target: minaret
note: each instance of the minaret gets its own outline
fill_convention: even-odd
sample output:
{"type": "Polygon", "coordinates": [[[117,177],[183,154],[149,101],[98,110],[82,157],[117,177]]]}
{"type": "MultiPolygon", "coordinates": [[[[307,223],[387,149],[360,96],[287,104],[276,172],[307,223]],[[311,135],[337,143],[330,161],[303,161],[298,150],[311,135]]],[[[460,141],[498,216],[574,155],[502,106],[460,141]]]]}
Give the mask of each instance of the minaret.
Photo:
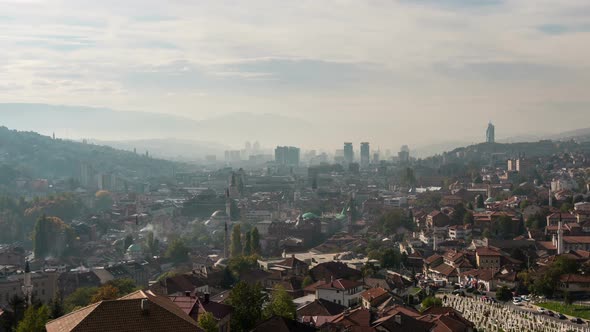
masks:
{"type": "Polygon", "coordinates": [[[433,230],[433,251],[436,252],[437,250],[437,237],[435,232],[433,230]]]}
{"type": "Polygon", "coordinates": [[[560,212],[560,217],[558,225],[557,236],[557,254],[560,255],[564,253],[563,236],[562,221],[561,214],[560,212]]]}
{"type": "Polygon", "coordinates": [[[549,187],[548,196],[548,203],[549,207],[550,207],[554,206],[552,204],[552,200],[553,200],[551,187],[549,187]]]}
{"type": "Polygon", "coordinates": [[[25,297],[27,301],[27,305],[29,308],[32,304],[32,296],[33,286],[31,280],[31,275],[30,266],[28,260],[26,262],[25,268],[24,283],[22,287],[23,292],[25,297]]]}

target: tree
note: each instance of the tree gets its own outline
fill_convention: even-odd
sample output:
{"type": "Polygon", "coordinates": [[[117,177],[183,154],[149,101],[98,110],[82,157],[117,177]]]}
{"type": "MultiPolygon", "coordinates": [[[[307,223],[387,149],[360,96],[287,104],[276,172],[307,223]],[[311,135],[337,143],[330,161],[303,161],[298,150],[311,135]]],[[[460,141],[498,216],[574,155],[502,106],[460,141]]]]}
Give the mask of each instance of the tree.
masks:
{"type": "Polygon", "coordinates": [[[399,266],[399,264],[401,260],[400,253],[394,249],[390,248],[387,248],[383,253],[381,260],[381,267],[384,268],[390,268],[399,266]]]}
{"type": "Polygon", "coordinates": [[[481,194],[477,196],[476,201],[476,207],[479,209],[481,209],[485,207],[483,196],[481,194]]]}
{"type": "Polygon", "coordinates": [[[467,211],[469,212],[466,212],[463,218],[463,224],[466,225],[472,225],[474,222],[474,216],[472,212],[471,211],[467,211]]]}
{"type": "Polygon", "coordinates": [[[97,293],[94,294],[91,299],[91,303],[94,303],[106,300],[114,300],[118,298],[119,296],[119,289],[111,285],[107,284],[99,288],[97,293]]]}
{"type": "Polygon", "coordinates": [[[564,299],[564,303],[567,305],[571,305],[573,303],[573,299],[570,292],[568,291],[564,291],[563,295],[564,299]]]}
{"type": "Polygon", "coordinates": [[[260,241],[260,237],[258,229],[255,226],[251,231],[252,251],[253,254],[260,254],[261,252],[260,241]]]}
{"type": "Polygon", "coordinates": [[[57,297],[51,302],[50,307],[50,315],[52,319],[56,319],[64,315],[65,313],[65,309],[61,300],[59,296],[55,296],[57,297]]]}
{"type": "Polygon", "coordinates": [[[252,251],[252,241],[251,234],[250,232],[246,232],[245,237],[245,241],[243,251],[243,255],[247,255],[245,256],[251,255],[252,251]]]}
{"type": "Polygon", "coordinates": [[[200,328],[205,332],[216,332],[219,330],[217,322],[214,316],[209,312],[204,312],[198,316],[198,327],[200,328]]]}
{"type": "Polygon", "coordinates": [[[431,307],[441,307],[442,305],[442,300],[439,298],[433,296],[429,296],[422,301],[421,306],[421,310],[423,311],[431,307]]]}
{"type": "Polygon", "coordinates": [[[64,301],[66,312],[70,312],[74,310],[79,307],[83,307],[89,305],[92,298],[97,291],[98,293],[98,287],[81,287],[76,289],[73,293],[66,297],[64,301]]]}
{"type": "Polygon", "coordinates": [[[109,281],[104,285],[109,285],[114,287],[118,289],[118,293],[117,297],[120,297],[126,295],[135,291],[138,290],[138,289],[134,280],[132,279],[127,278],[124,278],[120,279],[114,279],[110,281],[109,281]]]}
{"type": "Polygon", "coordinates": [[[260,284],[250,285],[244,282],[238,282],[231,291],[228,300],[229,304],[235,309],[232,313],[231,322],[232,330],[239,331],[249,331],[262,317],[262,307],[266,300],[266,296],[263,288],[260,284]]]}
{"type": "Polygon", "coordinates": [[[510,300],[512,297],[512,293],[508,288],[504,287],[499,287],[496,292],[496,299],[499,301],[505,302],[510,300]]]}
{"type": "Polygon", "coordinates": [[[241,232],[240,224],[235,224],[232,229],[231,241],[230,250],[231,257],[236,257],[241,255],[242,253],[241,232]]]}
{"type": "Polygon", "coordinates": [[[170,259],[176,263],[181,263],[185,262],[189,260],[189,256],[188,255],[189,249],[185,246],[183,241],[179,239],[175,239],[169,246],[165,254],[165,257],[170,259]]]}
{"type": "Polygon", "coordinates": [[[412,230],[414,227],[413,221],[408,218],[407,214],[400,209],[395,209],[383,214],[378,220],[377,223],[378,227],[380,227],[380,231],[387,235],[396,233],[398,229],[402,227],[408,230],[412,230]]]}
{"type": "Polygon", "coordinates": [[[38,308],[31,306],[25,311],[24,317],[19,323],[17,327],[16,332],[45,332],[45,324],[49,321],[50,317],[50,311],[48,307],[43,305],[38,308]]]}
{"type": "Polygon", "coordinates": [[[286,291],[283,286],[279,285],[274,288],[274,289],[271,295],[270,302],[264,309],[264,318],[267,319],[273,316],[278,316],[286,318],[293,320],[296,318],[296,307],[290,295],[286,291]]]}
{"type": "Polygon", "coordinates": [[[41,259],[50,256],[62,256],[67,248],[71,247],[74,236],[73,232],[70,226],[66,225],[59,217],[48,217],[43,215],[36,221],[33,236],[33,242],[35,257],[41,259]]]}
{"type": "Polygon", "coordinates": [[[312,284],[313,284],[313,279],[309,276],[307,276],[303,279],[302,284],[302,288],[304,288],[312,284]]]}
{"type": "Polygon", "coordinates": [[[96,192],[95,197],[96,200],[95,205],[96,209],[100,211],[105,210],[110,210],[113,204],[112,194],[108,191],[105,190],[101,190],[96,192]]]}

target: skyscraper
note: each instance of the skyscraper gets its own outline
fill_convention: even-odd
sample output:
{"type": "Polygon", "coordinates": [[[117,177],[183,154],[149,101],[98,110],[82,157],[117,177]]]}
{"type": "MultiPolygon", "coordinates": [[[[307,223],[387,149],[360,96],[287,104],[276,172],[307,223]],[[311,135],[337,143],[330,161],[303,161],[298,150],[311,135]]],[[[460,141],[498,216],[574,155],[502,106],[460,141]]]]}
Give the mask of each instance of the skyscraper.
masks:
{"type": "Polygon", "coordinates": [[[280,146],[275,147],[275,162],[281,165],[298,166],[300,159],[300,149],[296,147],[280,146]]]}
{"type": "Polygon", "coordinates": [[[366,167],[369,165],[370,161],[370,150],[369,143],[367,142],[362,142],[360,148],[360,157],[361,167],[366,167]]]}
{"type": "Polygon", "coordinates": [[[495,127],[490,121],[489,123],[486,132],[486,142],[489,143],[494,143],[495,141],[495,127]]]}
{"type": "Polygon", "coordinates": [[[345,142],[344,145],[344,160],[346,164],[350,164],[354,162],[354,156],[353,147],[352,143],[349,142],[345,142]]]}
{"type": "Polygon", "coordinates": [[[403,145],[400,149],[400,151],[398,154],[399,161],[404,163],[409,161],[410,153],[409,147],[407,145],[403,145]]]}

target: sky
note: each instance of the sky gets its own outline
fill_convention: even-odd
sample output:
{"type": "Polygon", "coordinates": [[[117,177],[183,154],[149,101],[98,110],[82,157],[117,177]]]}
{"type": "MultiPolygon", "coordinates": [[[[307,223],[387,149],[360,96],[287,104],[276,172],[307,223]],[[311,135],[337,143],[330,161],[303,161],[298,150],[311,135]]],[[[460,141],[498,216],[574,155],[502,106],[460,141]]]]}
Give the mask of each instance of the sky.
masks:
{"type": "Polygon", "coordinates": [[[88,106],[179,115],[199,120],[236,112],[267,113],[306,120],[320,129],[308,134],[319,147],[345,141],[369,141],[381,146],[420,145],[452,140],[483,141],[488,121],[495,122],[497,137],[557,132],[590,126],[590,67],[590,2],[586,0],[320,0],[299,1],[231,0],[200,1],[196,0],[113,0],[88,1],[0,0],[0,102],[26,102],[88,106]]]}

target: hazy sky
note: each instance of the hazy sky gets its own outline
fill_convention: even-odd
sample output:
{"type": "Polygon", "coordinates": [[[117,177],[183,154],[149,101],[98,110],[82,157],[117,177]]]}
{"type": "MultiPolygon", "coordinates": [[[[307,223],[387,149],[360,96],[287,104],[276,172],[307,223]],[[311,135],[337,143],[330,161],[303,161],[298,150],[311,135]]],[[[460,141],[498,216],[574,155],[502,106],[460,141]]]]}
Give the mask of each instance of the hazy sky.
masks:
{"type": "Polygon", "coordinates": [[[368,140],[377,144],[399,146],[397,142],[415,144],[454,139],[482,139],[489,119],[496,124],[497,136],[504,137],[532,133],[553,132],[590,126],[590,0],[440,0],[258,1],[254,0],[214,1],[84,0],[62,1],[36,1],[0,0],[0,102],[28,102],[109,107],[113,109],[173,113],[199,119],[232,112],[274,113],[305,119],[327,129],[323,132],[301,134],[317,136],[319,145],[328,134],[330,140],[368,140]]]}

